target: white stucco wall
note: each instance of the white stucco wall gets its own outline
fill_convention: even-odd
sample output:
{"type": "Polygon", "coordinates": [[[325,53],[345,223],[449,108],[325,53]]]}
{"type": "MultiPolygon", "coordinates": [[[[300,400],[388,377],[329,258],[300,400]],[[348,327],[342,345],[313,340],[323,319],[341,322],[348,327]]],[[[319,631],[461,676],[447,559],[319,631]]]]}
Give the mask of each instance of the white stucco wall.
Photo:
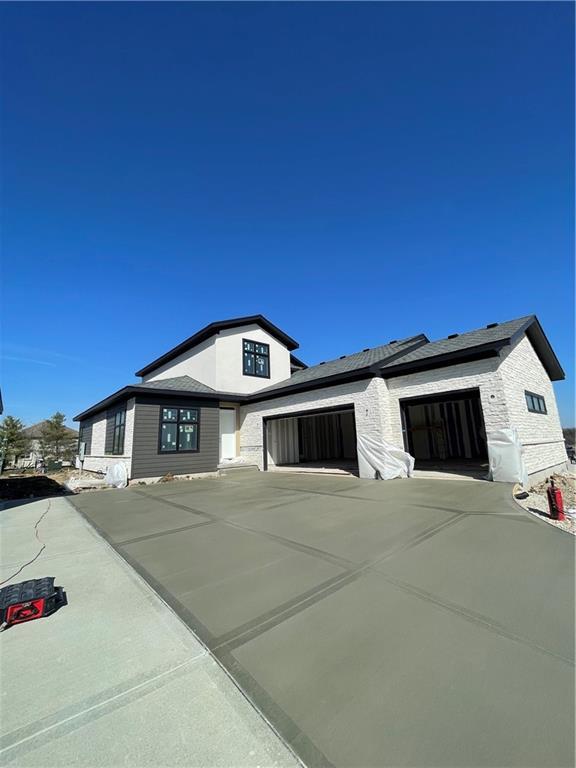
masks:
{"type": "Polygon", "coordinates": [[[354,405],[357,432],[369,433],[383,436],[383,408],[386,385],[381,378],[373,378],[313,391],[294,394],[288,396],[241,407],[240,452],[243,457],[257,464],[263,470],[263,417],[321,408],[329,408],[341,405],[354,405]]]}
{"type": "Polygon", "coordinates": [[[93,423],[90,453],[85,456],[83,467],[86,471],[101,472],[106,472],[109,465],[117,463],[122,463],[126,466],[129,479],[131,475],[132,450],[134,431],[135,399],[127,400],[125,429],[124,450],[122,455],[105,454],[106,418],[106,412],[102,412],[93,423]]]}
{"type": "Polygon", "coordinates": [[[524,456],[528,474],[550,468],[567,461],[565,447],[553,384],[533,348],[528,338],[524,337],[515,347],[505,349],[499,371],[502,379],[510,421],[518,430],[524,449],[524,456]],[[533,413],[528,410],[525,395],[526,390],[544,397],[548,414],[533,413]]]}
{"type": "Polygon", "coordinates": [[[142,378],[143,382],[152,381],[187,375],[211,387],[216,389],[216,337],[213,336],[192,349],[186,352],[142,378]]]}
{"type": "Polygon", "coordinates": [[[221,331],[216,338],[216,390],[223,392],[231,392],[246,394],[254,392],[276,383],[290,378],[290,354],[287,348],[276,339],[257,325],[252,325],[221,331]],[[263,378],[243,375],[243,351],[242,342],[244,338],[269,345],[270,359],[270,378],[263,378]]]}
{"type": "Polygon", "coordinates": [[[290,353],[284,345],[256,324],[222,331],[144,377],[141,381],[146,382],[187,375],[223,393],[248,394],[289,378],[291,374],[290,367],[290,353]],[[242,342],[244,338],[269,345],[270,357],[270,379],[243,375],[243,351],[242,342]]]}

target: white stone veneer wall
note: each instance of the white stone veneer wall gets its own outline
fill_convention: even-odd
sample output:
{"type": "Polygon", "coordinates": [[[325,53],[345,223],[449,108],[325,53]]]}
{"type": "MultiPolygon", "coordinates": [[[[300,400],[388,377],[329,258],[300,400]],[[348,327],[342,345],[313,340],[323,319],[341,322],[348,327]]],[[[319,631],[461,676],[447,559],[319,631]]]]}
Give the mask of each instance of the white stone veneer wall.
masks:
{"type": "Polygon", "coordinates": [[[384,437],[384,429],[383,409],[386,385],[383,379],[373,378],[327,388],[294,394],[241,407],[240,451],[241,456],[263,468],[263,417],[322,408],[329,408],[341,405],[354,405],[357,432],[377,434],[384,437]]]}
{"type": "Polygon", "coordinates": [[[561,464],[567,461],[553,386],[547,374],[528,339],[524,337],[514,348],[505,347],[498,357],[387,379],[389,395],[389,433],[391,442],[403,448],[403,442],[399,402],[401,398],[415,397],[473,388],[479,388],[486,431],[510,427],[517,427],[524,450],[524,457],[528,473],[533,474],[561,464]],[[534,414],[528,411],[524,393],[526,389],[545,397],[548,415],[534,414]]]}
{"type": "Polygon", "coordinates": [[[517,428],[524,448],[524,456],[527,470],[529,474],[542,471],[559,465],[566,462],[567,458],[553,385],[547,373],[526,336],[513,349],[507,348],[503,351],[499,372],[502,378],[511,423],[517,428]],[[531,413],[528,409],[525,396],[526,390],[544,397],[548,414],[531,413]]]}
{"type": "Polygon", "coordinates": [[[101,472],[106,472],[109,465],[117,463],[124,463],[127,469],[129,479],[131,475],[132,450],[134,431],[135,402],[133,398],[127,401],[125,430],[124,451],[122,455],[105,454],[106,418],[106,411],[102,412],[93,423],[90,453],[85,456],[83,467],[86,471],[101,472]]]}

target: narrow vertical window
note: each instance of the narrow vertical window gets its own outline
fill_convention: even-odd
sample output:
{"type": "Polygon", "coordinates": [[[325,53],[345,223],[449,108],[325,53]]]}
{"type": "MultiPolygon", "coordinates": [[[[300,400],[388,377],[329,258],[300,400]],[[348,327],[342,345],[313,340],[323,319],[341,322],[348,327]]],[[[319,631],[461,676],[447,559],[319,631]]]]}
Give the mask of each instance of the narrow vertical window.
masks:
{"type": "Polygon", "coordinates": [[[112,453],[116,455],[123,454],[124,450],[125,426],[126,410],[119,410],[114,415],[113,438],[112,449],[112,453]]]}

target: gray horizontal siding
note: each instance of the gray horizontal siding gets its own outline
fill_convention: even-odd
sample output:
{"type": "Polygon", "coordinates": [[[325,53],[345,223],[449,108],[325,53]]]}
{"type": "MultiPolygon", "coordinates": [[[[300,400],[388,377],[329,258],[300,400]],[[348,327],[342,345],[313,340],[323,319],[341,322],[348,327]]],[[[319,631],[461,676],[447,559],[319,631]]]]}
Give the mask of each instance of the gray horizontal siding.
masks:
{"type": "Polygon", "coordinates": [[[219,413],[218,402],[210,403],[205,401],[199,402],[190,397],[165,398],[137,396],[135,404],[134,431],[131,478],[156,477],[169,473],[176,474],[191,474],[215,471],[219,460],[219,413]],[[169,407],[181,407],[198,408],[200,412],[199,441],[199,451],[195,453],[175,453],[161,454],[159,448],[160,408],[169,407]]]}
{"type": "Polygon", "coordinates": [[[106,421],[105,444],[105,454],[112,454],[113,441],[114,421],[115,414],[119,408],[114,408],[116,409],[111,409],[106,412],[106,421]]]}
{"type": "Polygon", "coordinates": [[[85,455],[90,455],[91,451],[92,437],[92,433],[93,419],[87,419],[80,422],[79,429],[79,442],[80,440],[80,435],[82,439],[86,444],[85,451],[85,455]],[[82,435],[82,430],[84,431],[82,435]]]}

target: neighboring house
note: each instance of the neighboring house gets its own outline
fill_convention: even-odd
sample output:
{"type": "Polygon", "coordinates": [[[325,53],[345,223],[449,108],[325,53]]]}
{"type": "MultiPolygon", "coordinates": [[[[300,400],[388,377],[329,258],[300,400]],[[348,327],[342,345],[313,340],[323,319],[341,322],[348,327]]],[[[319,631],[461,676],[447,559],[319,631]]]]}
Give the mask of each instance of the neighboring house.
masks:
{"type": "Polygon", "coordinates": [[[103,471],[110,463],[123,462],[131,479],[152,479],[168,474],[181,475],[214,472],[222,461],[240,457],[263,470],[285,464],[315,467],[318,463],[347,466],[356,461],[356,434],[370,434],[411,452],[419,466],[485,466],[487,455],[486,433],[501,428],[516,427],[522,441],[528,473],[534,474],[563,465],[567,460],[552,382],[564,378],[563,371],[535,315],[529,316],[431,342],[423,333],[308,367],[292,354],[299,344],[260,314],[211,324],[136,372],[142,382],[126,386],[75,417],[80,423],[80,441],[85,443],[85,469],[103,471]]]}
{"type": "MultiPolygon", "coordinates": [[[[30,453],[26,456],[20,456],[16,462],[16,466],[22,468],[35,468],[40,460],[44,459],[41,449],[41,430],[46,421],[42,421],[23,430],[23,432],[30,440],[30,453]]],[[[69,438],[71,443],[75,446],[78,440],[78,431],[65,426],[66,433],[69,438]]]]}

